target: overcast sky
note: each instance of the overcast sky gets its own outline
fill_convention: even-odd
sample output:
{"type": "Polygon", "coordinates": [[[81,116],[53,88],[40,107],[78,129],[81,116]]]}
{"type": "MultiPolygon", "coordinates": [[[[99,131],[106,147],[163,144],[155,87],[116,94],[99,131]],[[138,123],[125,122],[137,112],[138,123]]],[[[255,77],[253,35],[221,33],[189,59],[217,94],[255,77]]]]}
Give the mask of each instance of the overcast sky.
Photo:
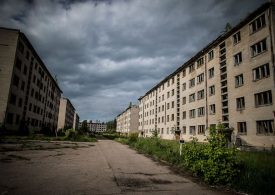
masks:
{"type": "Polygon", "coordinates": [[[249,13],[261,5],[266,0],[99,0],[95,1],[87,0],[25,0],[0,0],[0,26],[20,29],[28,38],[52,74],[57,76],[59,85],[63,91],[63,95],[71,100],[80,116],[81,120],[88,119],[106,121],[113,119],[128,106],[130,101],[136,104],[138,98],[143,95],[166,76],[172,72],[215,38],[223,31],[227,22],[235,25],[249,13]]]}

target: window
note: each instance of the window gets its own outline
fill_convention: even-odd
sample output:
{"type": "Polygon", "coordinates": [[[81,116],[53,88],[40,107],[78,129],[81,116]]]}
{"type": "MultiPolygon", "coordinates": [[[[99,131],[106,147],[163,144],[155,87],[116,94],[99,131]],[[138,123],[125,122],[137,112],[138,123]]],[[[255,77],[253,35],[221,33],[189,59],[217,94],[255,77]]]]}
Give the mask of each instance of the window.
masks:
{"type": "Polygon", "coordinates": [[[184,78],[186,75],[186,70],[185,68],[182,72],[182,77],[184,78]]]}
{"type": "Polygon", "coordinates": [[[183,126],[182,131],[183,134],[186,134],[186,126],[183,126]]]}
{"type": "Polygon", "coordinates": [[[195,109],[193,109],[189,111],[189,117],[191,118],[195,118],[195,109]]]}
{"type": "Polygon", "coordinates": [[[274,120],[262,120],[260,121],[256,121],[257,127],[257,134],[260,135],[274,135],[274,120]]]}
{"type": "Polygon", "coordinates": [[[26,59],[30,60],[29,59],[30,55],[29,56],[29,51],[27,51],[26,54],[26,59]]]}
{"type": "Polygon", "coordinates": [[[18,45],[18,49],[23,55],[24,51],[24,46],[21,41],[19,41],[18,45]]]}
{"type": "Polygon", "coordinates": [[[174,114],[172,114],[171,117],[171,121],[174,121],[174,114]]]}
{"type": "Polygon", "coordinates": [[[164,122],[164,116],[162,116],[162,120],[161,120],[163,124],[164,122]]]}
{"type": "Polygon", "coordinates": [[[24,71],[23,72],[25,76],[27,73],[27,67],[28,66],[24,65],[24,71]]]}
{"type": "Polygon", "coordinates": [[[240,75],[235,76],[235,87],[239,87],[243,85],[244,84],[243,75],[244,74],[240,74],[240,75]]]}
{"type": "Polygon", "coordinates": [[[255,95],[255,105],[256,107],[260,106],[271,105],[272,103],[272,94],[270,89],[269,91],[267,91],[255,94],[254,97],[255,95]]]}
{"type": "Polygon", "coordinates": [[[18,105],[18,107],[22,107],[22,100],[23,102],[22,98],[19,98],[18,105]]]}
{"type": "Polygon", "coordinates": [[[268,63],[264,65],[262,65],[254,69],[253,70],[253,80],[256,81],[261,79],[266,78],[270,76],[270,72],[269,65],[268,63]]]}
{"type": "Polygon", "coordinates": [[[198,107],[198,117],[201,117],[205,115],[205,111],[204,107],[200,107],[199,109],[198,107]]]}
{"type": "Polygon", "coordinates": [[[182,105],[185,105],[186,103],[186,97],[183,97],[182,100],[182,105]]]}
{"type": "Polygon", "coordinates": [[[246,135],[247,133],[247,129],[246,122],[237,122],[238,133],[241,134],[246,135]]]}
{"type": "Polygon", "coordinates": [[[197,99],[199,100],[204,98],[204,90],[200,90],[199,92],[198,90],[197,99]]]}
{"type": "Polygon", "coordinates": [[[172,80],[172,84],[174,84],[174,77],[170,80],[172,80]]]}
{"type": "Polygon", "coordinates": [[[19,86],[19,77],[18,76],[14,74],[13,79],[13,85],[17,87],[19,86]]]}
{"type": "Polygon", "coordinates": [[[214,68],[215,67],[211,68],[208,70],[209,74],[209,78],[213,78],[214,76],[214,68]]]}
{"type": "Polygon", "coordinates": [[[204,73],[203,73],[197,76],[197,84],[198,84],[204,81],[204,73]]]}
{"type": "Polygon", "coordinates": [[[205,134],[205,125],[198,125],[198,134],[205,134]]]}
{"type": "Polygon", "coordinates": [[[170,85],[170,80],[168,80],[167,83],[167,87],[171,86],[170,85]]]}
{"type": "Polygon", "coordinates": [[[25,82],[23,80],[21,83],[21,90],[24,91],[25,87],[25,82]]]}
{"type": "Polygon", "coordinates": [[[190,95],[189,96],[189,102],[194,102],[195,100],[195,93],[194,93],[190,95]]]}
{"type": "Polygon", "coordinates": [[[235,66],[240,64],[242,61],[242,53],[240,52],[234,55],[234,64],[235,66]]]}
{"type": "Polygon", "coordinates": [[[186,112],[185,110],[182,114],[182,119],[186,119],[186,112]]]}
{"type": "Polygon", "coordinates": [[[164,101],[164,93],[162,96],[162,101],[164,101]]]}
{"type": "Polygon", "coordinates": [[[189,67],[189,73],[193,72],[195,69],[195,64],[191,64],[189,67]]]}
{"type": "Polygon", "coordinates": [[[215,86],[213,85],[209,87],[209,96],[211,96],[215,94],[215,86]]]}
{"type": "Polygon", "coordinates": [[[13,124],[13,113],[8,113],[7,116],[7,123],[9,124],[13,124]]]}
{"type": "Polygon", "coordinates": [[[267,48],[266,39],[263,40],[251,46],[251,53],[252,57],[253,57],[267,50],[267,48]]]}
{"type": "Polygon", "coordinates": [[[167,122],[169,122],[169,115],[167,115],[167,122]]]}
{"type": "Polygon", "coordinates": [[[185,91],[186,89],[186,83],[183,83],[182,86],[182,91],[185,91]]]}
{"type": "Polygon", "coordinates": [[[174,89],[172,89],[171,94],[171,96],[174,96],[174,89]]]}
{"type": "Polygon", "coordinates": [[[171,97],[170,96],[170,92],[167,92],[167,98],[171,97]]]}
{"type": "Polygon", "coordinates": [[[245,101],[244,97],[239,97],[241,98],[237,98],[236,101],[237,110],[241,110],[245,109],[245,101]]]}
{"type": "Polygon", "coordinates": [[[214,57],[214,51],[212,49],[208,54],[208,61],[212,60],[214,57]]]}
{"type": "Polygon", "coordinates": [[[172,101],[171,104],[171,108],[174,108],[174,101],[172,101]]]}
{"type": "Polygon", "coordinates": [[[22,63],[22,61],[18,58],[16,58],[16,60],[15,67],[20,71],[21,71],[22,63]]]}
{"type": "Polygon", "coordinates": [[[236,44],[240,42],[241,40],[241,38],[240,31],[236,33],[233,35],[233,43],[236,44]]]}
{"type": "Polygon", "coordinates": [[[249,26],[251,34],[252,33],[253,33],[259,30],[264,27],[265,27],[266,23],[265,18],[265,14],[262,14],[262,15],[258,17],[258,18],[251,22],[249,26]]]}
{"type": "Polygon", "coordinates": [[[16,105],[16,100],[17,98],[15,94],[11,93],[10,100],[9,102],[11,103],[9,104],[16,105]]]}
{"type": "Polygon", "coordinates": [[[204,64],[204,58],[202,56],[201,58],[197,60],[197,68],[198,68],[204,64]]]}
{"type": "Polygon", "coordinates": [[[210,115],[216,114],[215,113],[215,104],[211,104],[210,107],[210,115]]]}
{"type": "Polygon", "coordinates": [[[192,135],[196,135],[196,127],[194,126],[190,126],[189,129],[189,134],[192,135]]]}
{"type": "Polygon", "coordinates": [[[189,81],[189,88],[196,86],[195,85],[195,78],[194,78],[190,80],[189,81]]]}
{"type": "Polygon", "coordinates": [[[164,105],[162,105],[162,111],[164,111],[164,105]]]}
{"type": "Polygon", "coordinates": [[[170,106],[169,102],[168,104],[167,102],[167,110],[169,110],[170,106]]]}

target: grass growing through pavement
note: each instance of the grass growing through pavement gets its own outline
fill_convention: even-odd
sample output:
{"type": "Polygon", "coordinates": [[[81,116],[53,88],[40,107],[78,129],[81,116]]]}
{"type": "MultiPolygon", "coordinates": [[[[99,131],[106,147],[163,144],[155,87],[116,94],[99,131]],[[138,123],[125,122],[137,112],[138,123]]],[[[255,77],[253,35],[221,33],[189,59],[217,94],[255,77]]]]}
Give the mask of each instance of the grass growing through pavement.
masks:
{"type": "Polygon", "coordinates": [[[274,194],[275,192],[274,188],[275,180],[275,152],[273,151],[252,152],[236,151],[228,155],[232,151],[226,150],[220,150],[220,148],[213,150],[209,149],[209,144],[202,144],[195,142],[186,143],[183,148],[183,155],[179,156],[179,142],[168,140],[163,140],[156,138],[133,138],[129,137],[127,138],[123,137],[114,139],[121,143],[129,145],[140,152],[148,154],[158,159],[166,161],[180,168],[185,169],[187,168],[197,175],[203,178],[207,183],[227,185],[239,191],[254,194],[274,194]],[[204,154],[211,152],[214,154],[204,154]],[[229,178],[225,178],[228,174],[229,178]],[[234,166],[227,166],[231,164],[234,166]]]}

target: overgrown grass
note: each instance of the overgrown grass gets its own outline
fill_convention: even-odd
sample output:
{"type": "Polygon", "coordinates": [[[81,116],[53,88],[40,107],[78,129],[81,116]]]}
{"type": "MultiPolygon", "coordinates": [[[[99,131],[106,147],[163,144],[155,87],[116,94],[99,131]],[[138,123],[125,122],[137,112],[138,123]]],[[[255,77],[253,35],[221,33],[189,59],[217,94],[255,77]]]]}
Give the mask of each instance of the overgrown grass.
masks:
{"type": "Polygon", "coordinates": [[[275,180],[275,152],[243,152],[224,149],[219,148],[211,149],[209,144],[202,144],[195,142],[185,143],[182,152],[182,156],[179,155],[179,142],[168,140],[161,140],[157,138],[140,138],[136,139],[122,138],[116,138],[115,140],[121,143],[129,145],[140,152],[148,154],[160,160],[164,160],[181,169],[186,170],[186,168],[190,170],[195,174],[203,178],[207,183],[219,185],[227,185],[236,190],[252,194],[274,194],[275,192],[274,188],[275,180]]]}
{"type": "Polygon", "coordinates": [[[250,152],[246,152],[242,151],[237,154],[238,158],[241,162],[242,168],[239,176],[234,183],[234,187],[239,190],[255,194],[274,194],[275,192],[274,183],[275,185],[275,151],[250,152]]]}

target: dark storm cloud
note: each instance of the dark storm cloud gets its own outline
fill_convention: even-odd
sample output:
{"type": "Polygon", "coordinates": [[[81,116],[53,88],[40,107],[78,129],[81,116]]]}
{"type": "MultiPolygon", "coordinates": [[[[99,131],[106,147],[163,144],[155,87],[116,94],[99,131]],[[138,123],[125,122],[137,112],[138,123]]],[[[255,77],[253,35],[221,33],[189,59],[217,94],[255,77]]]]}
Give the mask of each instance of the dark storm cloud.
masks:
{"type": "Polygon", "coordinates": [[[0,25],[20,29],[26,34],[50,70],[57,78],[65,96],[70,98],[77,109],[82,119],[95,119],[108,120],[113,118],[128,106],[130,101],[137,102],[137,98],[142,95],[166,76],[173,71],[219,35],[224,29],[227,21],[234,25],[265,1],[260,0],[229,0],[225,1],[217,0],[201,1],[185,0],[154,0],[150,1],[132,0],[119,0],[115,1],[107,0],[46,0],[42,1],[36,0],[29,1],[15,0],[7,0],[0,3],[0,10],[1,14],[0,25]]]}

